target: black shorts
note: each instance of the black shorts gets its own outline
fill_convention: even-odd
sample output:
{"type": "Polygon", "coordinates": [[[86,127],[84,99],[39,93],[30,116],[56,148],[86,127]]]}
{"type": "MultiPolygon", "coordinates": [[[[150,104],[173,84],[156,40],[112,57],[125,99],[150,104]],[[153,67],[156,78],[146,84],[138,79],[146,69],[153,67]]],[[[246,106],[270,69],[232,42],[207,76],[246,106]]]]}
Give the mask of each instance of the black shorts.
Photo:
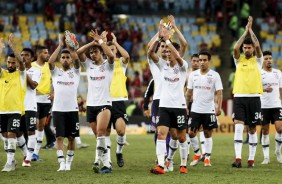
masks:
{"type": "Polygon", "coordinates": [[[268,109],[262,109],[262,125],[265,125],[270,123],[273,124],[277,121],[282,121],[282,108],[270,108],[268,109]]]}
{"type": "Polygon", "coordinates": [[[107,105],[103,106],[87,106],[86,111],[87,118],[87,122],[92,123],[92,122],[96,122],[97,121],[97,117],[99,113],[107,109],[111,110],[111,106],[107,105]]]}
{"type": "Polygon", "coordinates": [[[151,118],[152,122],[151,124],[155,127],[156,127],[159,121],[159,114],[158,116],[159,110],[159,101],[160,101],[158,98],[157,100],[153,100],[151,111],[152,116],[151,118]]]}
{"type": "Polygon", "coordinates": [[[260,97],[234,97],[234,119],[237,120],[242,121],[246,124],[244,125],[252,126],[261,125],[261,104],[260,97]]]}
{"type": "Polygon", "coordinates": [[[25,115],[22,115],[20,121],[19,133],[20,132],[26,132],[27,131],[26,126],[25,115]]]}
{"type": "Polygon", "coordinates": [[[54,125],[56,129],[56,137],[79,137],[79,130],[80,126],[79,122],[78,113],[77,111],[67,112],[62,112],[54,111],[53,114],[53,119],[54,125]]]}
{"type": "Polygon", "coordinates": [[[191,131],[199,130],[202,124],[204,130],[211,130],[215,128],[218,128],[217,122],[217,118],[215,114],[213,113],[201,113],[191,112],[191,126],[190,124],[191,131]]]}
{"type": "Polygon", "coordinates": [[[128,124],[128,118],[126,112],[125,102],[123,101],[114,101],[112,102],[111,113],[111,117],[109,125],[110,127],[112,124],[115,130],[115,125],[116,121],[118,118],[122,118],[124,120],[125,124],[128,124]]]}
{"type": "Polygon", "coordinates": [[[51,112],[50,109],[51,111],[51,105],[52,107],[51,103],[37,103],[37,118],[40,119],[41,119],[48,116],[51,112]]]}
{"type": "Polygon", "coordinates": [[[175,128],[179,130],[182,130],[187,129],[187,122],[186,120],[187,116],[186,109],[176,108],[170,108],[160,107],[159,110],[159,124],[158,122],[157,126],[165,126],[171,128],[175,128]]]}
{"type": "Polygon", "coordinates": [[[8,132],[12,132],[17,134],[19,130],[20,126],[20,124],[21,114],[16,114],[17,113],[13,114],[0,114],[0,125],[1,133],[8,132]]]}

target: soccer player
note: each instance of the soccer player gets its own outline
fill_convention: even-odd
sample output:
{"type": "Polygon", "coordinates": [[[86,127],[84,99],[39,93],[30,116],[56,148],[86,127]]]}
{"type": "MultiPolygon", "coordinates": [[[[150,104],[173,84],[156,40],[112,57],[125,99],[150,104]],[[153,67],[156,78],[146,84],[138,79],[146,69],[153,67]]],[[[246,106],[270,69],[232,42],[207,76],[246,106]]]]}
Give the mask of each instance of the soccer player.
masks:
{"type": "MultiPolygon", "coordinates": [[[[199,54],[199,59],[200,69],[192,72],[189,77],[187,95],[187,102],[191,101],[193,94],[193,101],[190,114],[191,118],[191,122],[189,134],[192,144],[192,146],[198,130],[202,127],[204,131],[205,139],[205,155],[204,166],[211,166],[210,159],[213,144],[212,137],[212,133],[213,129],[218,127],[217,124],[217,120],[216,116],[221,115],[222,95],[222,88],[223,90],[221,79],[218,73],[210,69],[211,57],[210,53],[206,51],[201,51],[199,54]],[[217,106],[215,109],[214,97],[216,93],[217,99],[217,106]]],[[[198,148],[198,152],[196,149],[194,157],[201,158],[201,155],[198,148]]]]}
{"type": "Polygon", "coordinates": [[[106,44],[103,40],[103,37],[98,34],[96,29],[95,31],[92,30],[90,35],[93,39],[93,41],[79,48],[77,52],[81,62],[85,66],[87,74],[88,82],[88,89],[86,105],[87,105],[87,121],[89,122],[94,134],[97,136],[96,152],[98,152],[98,156],[99,160],[103,162],[103,167],[99,169],[99,166],[95,165],[93,167],[94,172],[105,173],[111,173],[112,170],[107,152],[106,142],[105,138],[106,134],[106,130],[110,121],[111,113],[110,109],[112,104],[111,100],[110,91],[110,87],[112,79],[114,67],[114,55],[106,44]],[[85,52],[89,49],[90,54],[90,58],[86,58],[85,52]],[[106,61],[102,58],[104,53],[108,58],[106,61]]]}
{"type": "Polygon", "coordinates": [[[51,76],[49,67],[48,63],[49,55],[48,51],[46,47],[38,46],[36,52],[37,56],[37,60],[36,61],[32,63],[32,66],[37,68],[41,70],[42,75],[41,79],[36,89],[37,91],[36,95],[37,105],[37,116],[38,120],[36,138],[37,142],[35,146],[34,152],[32,156],[32,161],[39,161],[40,159],[38,154],[42,145],[43,138],[44,134],[44,130],[45,130],[46,138],[47,141],[46,148],[52,148],[54,145],[55,137],[52,132],[50,128],[50,124],[47,118],[49,115],[51,107],[50,93],[51,89],[51,76]],[[46,122],[48,123],[45,127],[46,122]]]}
{"type": "MultiPolygon", "coordinates": [[[[156,117],[152,117],[153,123],[157,124],[159,120],[159,116],[158,114],[159,108],[159,103],[161,87],[161,79],[160,79],[162,74],[157,63],[158,62],[154,57],[158,56],[156,55],[152,58],[153,57],[148,56],[148,61],[154,80],[156,84],[156,91],[154,92],[153,101],[153,108],[155,112],[152,114],[156,117]]],[[[178,145],[177,134],[176,129],[172,129],[171,128],[170,133],[166,139],[169,143],[167,141],[167,147],[169,147],[169,151],[167,151],[166,166],[165,170],[169,171],[173,171],[173,158],[178,147],[178,145]]],[[[170,15],[167,17],[169,21],[167,25],[163,23],[160,24],[160,26],[166,25],[165,26],[168,31],[169,29],[168,33],[169,37],[171,37],[174,30],[180,42],[179,50],[178,48],[177,52],[178,52],[180,57],[183,57],[188,44],[184,37],[176,25],[174,17],[170,15]]],[[[158,34],[158,37],[160,33],[158,33],[151,41],[148,45],[150,49],[152,41],[158,40],[159,41],[160,53],[161,53],[159,59],[163,59],[166,63],[167,57],[167,48],[168,48],[163,40],[159,39],[157,36],[158,34]]],[[[155,142],[157,138],[157,136],[156,135],[155,138],[155,142]]],[[[155,133],[158,132],[157,130],[155,133]]]]}
{"type": "MultiPolygon", "coordinates": [[[[5,139],[4,144],[7,154],[7,162],[1,172],[7,172],[14,171],[16,166],[16,162],[14,157],[16,149],[16,144],[17,142],[16,135],[19,131],[21,114],[23,109],[24,104],[23,99],[24,91],[24,87],[26,80],[26,72],[24,62],[15,48],[14,41],[14,35],[11,33],[9,36],[9,40],[8,44],[15,54],[10,54],[7,59],[7,70],[0,68],[0,98],[5,100],[0,100],[0,125],[2,134],[5,139]],[[17,70],[17,62],[19,62],[19,70],[17,70]]],[[[3,44],[1,39],[0,46],[0,51],[2,54],[3,44]]]]}
{"type": "MultiPolygon", "coordinates": [[[[26,167],[30,167],[31,166],[30,162],[33,154],[36,142],[35,129],[36,131],[36,115],[37,111],[36,94],[36,87],[37,87],[42,75],[40,70],[32,66],[31,65],[32,62],[34,58],[34,52],[29,48],[24,48],[21,53],[21,57],[24,58],[25,62],[26,71],[27,77],[27,85],[26,92],[24,100],[24,104],[25,114],[23,118],[24,122],[20,122],[25,126],[28,133],[28,140],[27,149],[28,149],[25,160],[23,161],[22,166],[26,167]]],[[[21,139],[23,140],[23,135],[21,139]]],[[[24,143],[25,145],[25,140],[24,143]]]]}
{"type": "Polygon", "coordinates": [[[180,167],[180,173],[189,173],[186,167],[187,157],[187,153],[186,132],[187,124],[185,120],[186,118],[186,103],[184,95],[184,87],[188,65],[186,61],[182,59],[179,53],[180,46],[176,43],[172,43],[169,39],[170,34],[170,30],[164,27],[161,20],[159,28],[159,38],[163,39],[168,47],[167,52],[168,62],[161,59],[155,54],[156,47],[158,43],[157,39],[148,50],[148,55],[158,66],[161,72],[161,88],[159,110],[159,114],[160,118],[157,127],[158,134],[156,148],[156,153],[158,161],[158,165],[153,168],[149,171],[154,174],[164,174],[166,148],[165,150],[166,141],[165,140],[169,130],[176,132],[180,147],[181,162],[180,167]]]}
{"type": "MultiPolygon", "coordinates": [[[[188,69],[187,76],[186,86],[187,86],[189,78],[189,76],[191,73],[192,72],[198,69],[199,69],[199,55],[197,54],[193,54],[191,57],[191,62],[190,60],[191,68],[192,69],[188,69]]],[[[191,123],[191,119],[188,112],[187,115],[188,127],[186,131],[187,148],[187,159],[189,159],[190,146],[191,142],[190,138],[188,132],[189,134],[189,127],[191,123]]],[[[192,97],[190,102],[186,101],[188,111],[189,113],[191,111],[192,103],[192,99],[193,99],[192,97]]],[[[204,139],[202,142],[202,137],[203,131],[200,130],[200,137],[201,143],[203,142],[202,146],[202,150],[203,150],[204,144],[204,139]]],[[[196,151],[198,149],[197,147],[196,151]]],[[[198,139],[197,142],[198,144],[198,139]]],[[[193,146],[192,148],[194,148],[193,146]]],[[[197,140],[197,137],[196,138],[197,140]]]]}
{"type": "Polygon", "coordinates": [[[261,97],[262,117],[263,117],[262,126],[262,146],[264,158],[263,162],[261,164],[270,164],[269,151],[269,147],[270,143],[269,138],[269,125],[270,123],[275,125],[276,133],[275,139],[276,143],[275,150],[275,154],[279,163],[282,163],[281,149],[282,139],[282,110],[281,106],[282,88],[282,78],[281,71],[277,69],[272,68],[272,53],[269,51],[263,51],[263,68],[261,74],[263,89],[264,93],[261,97]]]}
{"type": "Polygon", "coordinates": [[[244,125],[248,126],[249,142],[249,150],[248,167],[254,167],[254,161],[256,150],[257,144],[257,140],[256,125],[259,125],[261,122],[261,104],[260,97],[263,92],[261,77],[260,71],[262,67],[263,57],[259,42],[252,29],[253,18],[250,16],[244,32],[234,46],[234,60],[236,67],[236,71],[235,76],[233,93],[234,95],[234,123],[235,125],[234,142],[235,153],[236,159],[232,166],[233,167],[242,168],[241,159],[243,140],[243,135],[244,125]],[[241,45],[244,54],[240,56],[240,51],[241,45]],[[249,34],[251,38],[245,36],[249,34]],[[256,56],[253,55],[255,50],[256,56]]]}
{"type": "Polygon", "coordinates": [[[128,64],[130,57],[126,50],[119,45],[117,41],[116,36],[111,32],[112,41],[107,43],[109,47],[114,55],[115,59],[114,75],[111,83],[110,92],[112,98],[112,102],[111,115],[110,123],[107,130],[106,142],[108,149],[109,159],[110,157],[110,148],[111,144],[110,140],[111,124],[112,124],[117,133],[117,137],[116,139],[117,143],[116,154],[117,164],[120,168],[124,166],[124,161],[122,151],[124,146],[126,142],[126,137],[125,133],[126,125],[128,122],[128,118],[126,112],[125,100],[128,100],[128,93],[126,87],[126,78],[125,74],[128,64]],[[120,58],[117,58],[117,52],[119,52],[121,56],[120,58]]]}
{"type": "Polygon", "coordinates": [[[62,50],[63,46],[63,42],[59,35],[59,45],[51,56],[48,62],[51,73],[53,83],[54,91],[54,100],[52,109],[53,115],[53,119],[56,130],[57,156],[60,166],[57,171],[70,171],[72,162],[74,157],[75,143],[75,137],[79,137],[79,121],[78,114],[77,91],[78,87],[80,78],[80,65],[79,61],[78,56],[73,48],[68,47],[68,49],[62,50]],[[68,149],[66,155],[67,155],[65,160],[64,156],[64,145],[63,143],[65,136],[68,140],[68,149]],[[62,63],[62,68],[60,69],[55,66],[55,61],[60,52],[61,50],[60,61],[61,65],[62,63]],[[74,67],[71,67],[72,62],[74,67]]]}

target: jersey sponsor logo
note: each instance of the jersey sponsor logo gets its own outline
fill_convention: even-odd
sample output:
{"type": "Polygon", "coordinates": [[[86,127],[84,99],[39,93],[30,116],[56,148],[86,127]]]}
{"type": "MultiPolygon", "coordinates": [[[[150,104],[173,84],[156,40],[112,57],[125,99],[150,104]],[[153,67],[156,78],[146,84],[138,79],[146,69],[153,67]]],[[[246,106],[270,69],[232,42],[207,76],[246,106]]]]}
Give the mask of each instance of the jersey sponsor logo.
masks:
{"type": "Polygon", "coordinates": [[[90,79],[96,81],[100,81],[105,79],[105,76],[94,77],[90,76],[90,79]]]}
{"type": "Polygon", "coordinates": [[[169,82],[178,82],[179,80],[179,78],[174,78],[164,77],[165,80],[169,82]]]}
{"type": "Polygon", "coordinates": [[[200,89],[207,90],[211,90],[211,87],[205,86],[195,86],[195,89],[200,89]]]}
{"type": "Polygon", "coordinates": [[[69,82],[57,81],[57,84],[62,85],[71,86],[69,85],[74,85],[74,82],[69,82]]]}
{"type": "Polygon", "coordinates": [[[243,66],[248,66],[244,64],[243,64],[243,66]]]}

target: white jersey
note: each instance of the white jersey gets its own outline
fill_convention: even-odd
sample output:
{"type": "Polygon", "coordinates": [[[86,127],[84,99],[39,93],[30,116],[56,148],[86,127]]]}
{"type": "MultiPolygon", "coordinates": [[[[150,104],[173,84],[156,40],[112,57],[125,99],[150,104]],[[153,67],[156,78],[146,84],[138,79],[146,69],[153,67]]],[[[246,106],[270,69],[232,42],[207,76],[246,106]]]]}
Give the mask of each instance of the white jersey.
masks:
{"type": "MultiPolygon", "coordinates": [[[[27,85],[27,87],[24,102],[25,111],[37,111],[37,106],[36,93],[36,89],[31,89],[29,85],[27,85]]],[[[31,79],[33,81],[37,82],[38,85],[41,79],[42,74],[40,70],[40,69],[37,68],[32,66],[31,68],[26,71],[27,77],[28,75],[31,79]]]]}
{"type": "Polygon", "coordinates": [[[263,70],[261,70],[262,82],[263,88],[270,87],[274,88],[273,89],[272,92],[264,92],[262,96],[261,97],[261,107],[264,108],[277,108],[281,107],[280,92],[280,88],[282,88],[282,78],[281,71],[276,69],[272,69],[272,71],[270,72],[263,70]]]}
{"type": "Polygon", "coordinates": [[[70,70],[64,71],[63,70],[56,67],[55,66],[54,70],[50,70],[52,78],[54,90],[54,100],[53,104],[52,111],[67,112],[78,111],[77,95],[77,91],[79,83],[80,77],[80,70],[78,69],[71,68],[70,70]]]}
{"type": "Polygon", "coordinates": [[[151,72],[152,75],[154,80],[154,89],[153,100],[159,100],[161,96],[161,85],[162,77],[162,73],[160,69],[160,65],[159,63],[163,63],[167,62],[167,61],[159,57],[159,62],[157,63],[154,63],[152,59],[147,58],[151,72]]]}
{"type": "Polygon", "coordinates": [[[111,82],[113,75],[114,64],[109,64],[107,60],[106,60],[100,65],[96,65],[91,59],[87,58],[86,57],[85,63],[81,64],[84,65],[86,69],[88,81],[88,89],[86,105],[89,106],[97,106],[112,105],[110,92],[110,88],[111,82]]]}
{"type": "Polygon", "coordinates": [[[160,98],[160,102],[159,107],[178,108],[186,109],[186,102],[184,94],[184,87],[186,79],[186,73],[188,68],[188,64],[184,59],[183,61],[183,65],[181,68],[178,64],[174,65],[176,66],[170,67],[168,62],[163,60],[159,60],[158,64],[159,63],[161,71],[161,84],[162,86],[160,90],[161,95],[160,98]]]}
{"type": "Polygon", "coordinates": [[[189,89],[193,89],[193,101],[191,109],[191,112],[202,113],[215,113],[215,105],[214,100],[215,92],[223,89],[222,81],[221,80],[220,75],[216,72],[212,70],[209,70],[208,73],[207,73],[203,75],[200,73],[200,69],[199,69],[195,71],[194,71],[189,75],[189,79],[187,88],[189,89]]]}

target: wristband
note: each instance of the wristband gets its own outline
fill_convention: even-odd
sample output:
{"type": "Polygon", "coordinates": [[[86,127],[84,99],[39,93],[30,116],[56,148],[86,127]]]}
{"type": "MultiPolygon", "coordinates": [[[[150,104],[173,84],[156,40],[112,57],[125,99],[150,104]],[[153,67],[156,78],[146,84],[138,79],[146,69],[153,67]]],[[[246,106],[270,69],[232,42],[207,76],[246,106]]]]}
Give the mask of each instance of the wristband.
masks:
{"type": "Polygon", "coordinates": [[[99,39],[98,42],[100,45],[104,43],[105,42],[101,39],[99,39]]]}
{"type": "Polygon", "coordinates": [[[172,44],[171,43],[171,41],[169,40],[167,40],[165,41],[166,45],[172,44]]]}

